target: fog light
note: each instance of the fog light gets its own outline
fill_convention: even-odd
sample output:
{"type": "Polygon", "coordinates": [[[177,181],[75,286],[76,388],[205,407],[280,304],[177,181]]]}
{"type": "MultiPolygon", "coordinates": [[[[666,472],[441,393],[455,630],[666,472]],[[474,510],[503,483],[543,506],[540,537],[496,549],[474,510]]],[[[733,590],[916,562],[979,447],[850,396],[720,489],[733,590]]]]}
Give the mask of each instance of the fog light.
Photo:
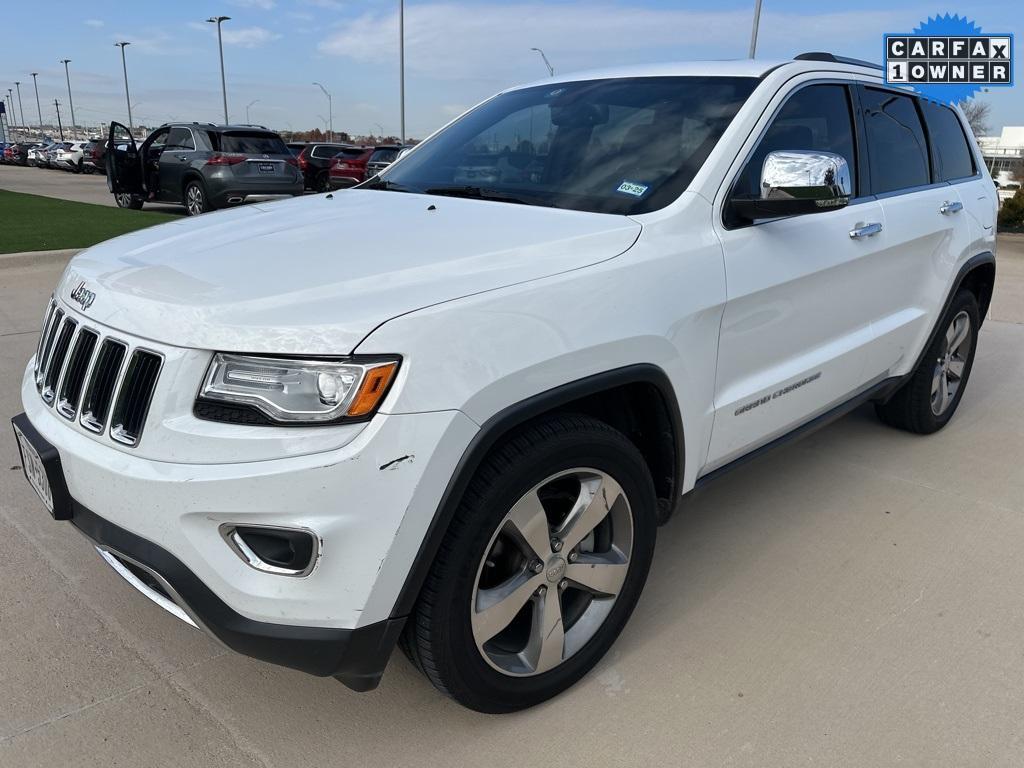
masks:
{"type": "Polygon", "coordinates": [[[320,555],[321,541],[315,533],[307,529],[271,526],[223,524],[219,529],[222,536],[232,550],[250,567],[269,574],[299,577],[309,575],[315,567],[320,555]]]}

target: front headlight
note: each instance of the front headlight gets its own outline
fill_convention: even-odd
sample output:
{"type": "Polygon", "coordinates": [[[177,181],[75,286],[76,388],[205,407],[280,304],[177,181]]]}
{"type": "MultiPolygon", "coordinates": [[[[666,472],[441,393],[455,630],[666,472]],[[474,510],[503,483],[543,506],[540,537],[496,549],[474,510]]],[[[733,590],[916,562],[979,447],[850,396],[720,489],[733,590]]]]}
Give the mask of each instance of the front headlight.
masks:
{"type": "MultiPolygon", "coordinates": [[[[360,359],[332,360],[296,359],[217,353],[210,364],[197,403],[197,415],[201,406],[216,402],[257,410],[271,421],[284,424],[317,424],[370,418],[383,400],[399,366],[399,359],[360,359]]],[[[220,418],[208,408],[203,408],[203,418],[232,421],[238,420],[227,416],[220,418]]]]}

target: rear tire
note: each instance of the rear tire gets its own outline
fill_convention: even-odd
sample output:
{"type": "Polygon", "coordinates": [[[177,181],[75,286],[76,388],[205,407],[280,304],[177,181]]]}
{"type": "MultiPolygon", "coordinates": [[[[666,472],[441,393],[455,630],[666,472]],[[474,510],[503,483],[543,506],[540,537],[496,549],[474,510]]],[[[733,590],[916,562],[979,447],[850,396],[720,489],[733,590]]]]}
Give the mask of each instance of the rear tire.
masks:
{"type": "Polygon", "coordinates": [[[314,190],[319,193],[323,193],[331,191],[329,175],[328,171],[320,171],[314,179],[314,190]]]}
{"type": "Polygon", "coordinates": [[[186,184],[184,192],[184,199],[187,215],[192,216],[196,216],[213,210],[213,206],[211,205],[204,185],[200,181],[193,179],[186,184]]]}
{"type": "Polygon", "coordinates": [[[604,423],[585,416],[565,415],[545,418],[520,429],[491,452],[478,469],[458,507],[408,623],[402,643],[403,650],[438,689],[470,709],[498,714],[527,708],[559,694],[579,680],[603,657],[627,622],[643,588],[652,559],[656,533],[656,497],[650,473],[639,451],[623,434],[604,423]]]}
{"type": "Polygon", "coordinates": [[[919,434],[931,434],[942,428],[950,421],[961,400],[973,366],[980,322],[977,299],[969,290],[960,290],[940,321],[938,333],[909,379],[887,403],[876,403],[876,413],[883,422],[893,427],[919,434]]]}
{"type": "Polygon", "coordinates": [[[141,210],[143,207],[143,200],[138,196],[127,193],[118,193],[114,195],[116,204],[119,208],[123,208],[137,210],[141,210]]]}

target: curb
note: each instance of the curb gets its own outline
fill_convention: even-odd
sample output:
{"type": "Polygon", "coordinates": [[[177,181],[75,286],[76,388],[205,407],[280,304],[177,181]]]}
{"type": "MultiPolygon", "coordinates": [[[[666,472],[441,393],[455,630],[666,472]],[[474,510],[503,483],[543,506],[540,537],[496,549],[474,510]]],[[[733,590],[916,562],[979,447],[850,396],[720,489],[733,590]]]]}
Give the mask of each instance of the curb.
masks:
{"type": "Polygon", "coordinates": [[[85,249],[68,249],[0,254],[0,269],[27,267],[36,267],[63,264],[70,260],[75,255],[85,249]]]}

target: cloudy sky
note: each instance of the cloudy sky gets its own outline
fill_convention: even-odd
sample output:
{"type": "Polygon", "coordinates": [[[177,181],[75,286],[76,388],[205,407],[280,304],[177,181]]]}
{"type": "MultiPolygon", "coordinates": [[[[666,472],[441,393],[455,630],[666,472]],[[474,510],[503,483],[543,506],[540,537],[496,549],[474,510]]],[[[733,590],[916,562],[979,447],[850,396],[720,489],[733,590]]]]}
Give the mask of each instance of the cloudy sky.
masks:
{"type": "MultiPolygon", "coordinates": [[[[67,92],[61,58],[70,58],[74,104],[79,124],[126,118],[120,54],[113,42],[125,39],[135,123],[177,120],[220,121],[222,113],[215,27],[202,21],[214,13],[233,17],[223,25],[230,115],[241,122],[250,103],[250,120],[281,129],[322,127],[328,102],[312,81],[322,82],[333,94],[335,130],[398,133],[397,0],[179,0],[175,2],[93,0],[75,3],[58,1],[45,4],[15,3],[5,9],[0,26],[0,92],[20,81],[25,119],[31,124],[38,120],[30,72],[38,72],[43,121],[53,121],[55,97],[66,115],[67,92]]],[[[472,104],[502,88],[547,74],[533,46],[544,48],[558,73],[619,64],[692,59],[742,58],[747,52],[754,0],[452,0],[406,0],[407,123],[409,136],[423,136],[472,104]]],[[[758,54],[766,58],[786,58],[805,50],[827,50],[879,61],[883,32],[906,32],[937,11],[968,12],[984,31],[1017,33],[1018,44],[1024,40],[1024,4],[1017,0],[973,0],[969,8],[945,8],[899,0],[864,0],[826,3],[819,0],[764,0],[758,54]]],[[[1024,125],[1024,85],[991,92],[992,126],[1024,125]]],[[[1024,57],[1017,56],[1016,81],[1024,84],[1024,57]]]]}

